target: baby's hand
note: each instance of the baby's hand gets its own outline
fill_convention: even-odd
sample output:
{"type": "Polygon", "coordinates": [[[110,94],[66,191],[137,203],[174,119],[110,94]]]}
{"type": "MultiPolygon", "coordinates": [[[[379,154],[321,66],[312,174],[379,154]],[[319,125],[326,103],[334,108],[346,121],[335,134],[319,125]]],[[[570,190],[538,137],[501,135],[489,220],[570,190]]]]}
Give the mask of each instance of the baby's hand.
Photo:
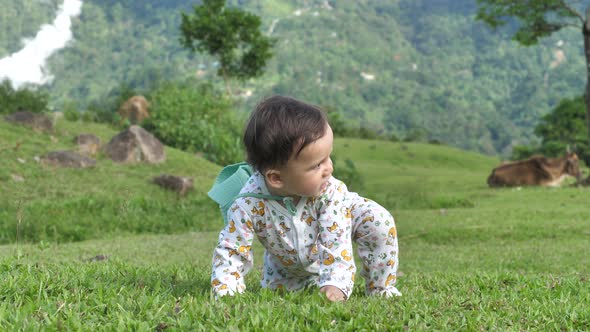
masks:
{"type": "Polygon", "coordinates": [[[346,300],[346,297],[344,293],[338,288],[334,286],[329,285],[327,286],[321,287],[320,290],[321,293],[325,293],[327,298],[332,302],[341,302],[346,300]]]}

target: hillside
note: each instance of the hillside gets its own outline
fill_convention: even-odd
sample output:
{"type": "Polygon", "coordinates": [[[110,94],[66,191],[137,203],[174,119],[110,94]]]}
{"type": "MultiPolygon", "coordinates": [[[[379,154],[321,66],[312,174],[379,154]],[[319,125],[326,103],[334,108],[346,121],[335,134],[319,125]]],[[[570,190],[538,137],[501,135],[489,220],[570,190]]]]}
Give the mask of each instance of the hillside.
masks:
{"type": "Polygon", "coordinates": [[[2,119],[0,123],[0,185],[2,192],[0,199],[0,243],[10,243],[16,240],[28,242],[48,241],[67,242],[125,234],[148,233],[178,233],[196,229],[203,230],[215,230],[219,226],[210,221],[218,218],[218,209],[206,195],[220,167],[194,155],[170,148],[166,148],[167,159],[164,163],[155,165],[119,165],[99,154],[97,167],[87,169],[73,169],[52,167],[36,162],[35,158],[52,151],[74,149],[73,138],[81,133],[94,133],[106,144],[118,131],[102,125],[71,122],[62,119],[57,121],[55,134],[37,133],[27,128],[8,124],[2,119]],[[166,191],[151,183],[152,178],[163,173],[193,177],[195,189],[187,198],[179,199],[175,193],[166,191]]]}
{"type": "MultiPolygon", "coordinates": [[[[229,2],[261,16],[265,31],[278,39],[275,54],[264,76],[241,85],[234,83],[237,92],[250,96],[238,104],[239,109],[248,110],[263,96],[275,93],[291,95],[341,111],[351,126],[361,126],[419,140],[435,139],[460,148],[491,154],[508,154],[513,146],[535,140],[532,130],[540,116],[547,113],[562,98],[582,94],[584,84],[582,42],[578,31],[566,30],[544,40],[536,47],[524,48],[511,41],[509,36],[514,26],[494,32],[479,22],[474,22],[475,0],[403,0],[387,2],[375,1],[269,1],[241,0],[229,2]]],[[[90,104],[105,100],[123,83],[139,89],[148,89],[161,80],[171,80],[197,76],[221,85],[215,74],[214,59],[184,51],[178,41],[180,12],[190,12],[193,2],[172,1],[85,0],[81,16],[74,20],[73,30],[75,42],[49,59],[48,69],[56,78],[47,89],[51,92],[53,108],[60,110],[65,104],[83,109],[90,104]]],[[[16,51],[19,38],[32,36],[31,25],[51,21],[51,13],[62,1],[56,0],[40,2],[32,0],[17,2],[2,0],[0,4],[6,9],[0,27],[6,38],[0,38],[0,58],[16,51]]]]}
{"type": "MultiPolygon", "coordinates": [[[[167,159],[163,164],[119,165],[99,153],[97,167],[88,169],[63,169],[45,165],[34,160],[50,151],[75,149],[73,138],[81,133],[95,133],[105,144],[117,133],[116,129],[103,125],[58,119],[53,134],[40,133],[0,120],[0,184],[3,194],[0,198],[0,243],[49,241],[66,242],[110,237],[115,235],[152,233],[163,234],[217,230],[220,224],[218,207],[205,195],[220,168],[192,154],[166,147],[167,159]],[[165,191],[150,182],[153,177],[163,173],[194,177],[195,190],[184,198],[178,198],[175,193],[165,191]]],[[[415,143],[404,143],[338,138],[335,142],[334,158],[338,160],[352,159],[364,182],[362,189],[351,185],[350,189],[377,200],[389,209],[400,210],[451,208],[469,208],[475,205],[477,196],[485,186],[485,179],[496,159],[446,146],[415,143]],[[430,175],[434,170],[438,176],[430,175]]]]}
{"type": "Polygon", "coordinates": [[[468,208],[474,206],[478,195],[487,188],[486,179],[491,169],[498,163],[496,159],[479,154],[460,150],[449,146],[417,143],[397,143],[341,138],[336,140],[334,155],[337,159],[346,156],[354,161],[356,167],[363,176],[365,187],[359,192],[378,201],[391,210],[400,210],[450,208],[468,208]]]}
{"type": "Polygon", "coordinates": [[[219,167],[184,152],[167,148],[168,161],[162,165],[119,166],[100,158],[97,168],[84,170],[58,169],[38,165],[32,157],[53,149],[72,148],[71,137],[82,132],[94,132],[105,141],[117,131],[106,126],[58,120],[56,132],[48,136],[0,121],[0,330],[87,330],[98,331],[127,330],[182,330],[199,331],[222,330],[339,330],[588,330],[590,326],[590,256],[586,255],[588,243],[588,188],[526,188],[488,189],[484,180],[498,159],[441,145],[405,143],[336,138],[334,155],[340,160],[350,157],[365,180],[363,194],[380,202],[395,215],[400,247],[400,268],[397,286],[405,295],[394,299],[365,296],[362,276],[357,278],[352,296],[345,304],[331,304],[312,287],[303,291],[284,293],[260,289],[262,249],[254,242],[255,265],[246,280],[248,291],[239,297],[216,300],[210,293],[211,256],[221,222],[217,209],[204,195],[219,167]],[[150,177],[166,170],[196,177],[196,190],[183,200],[148,183],[150,177]],[[22,175],[24,182],[14,181],[12,174],[22,175]],[[12,149],[21,141],[19,150],[12,149]]]}

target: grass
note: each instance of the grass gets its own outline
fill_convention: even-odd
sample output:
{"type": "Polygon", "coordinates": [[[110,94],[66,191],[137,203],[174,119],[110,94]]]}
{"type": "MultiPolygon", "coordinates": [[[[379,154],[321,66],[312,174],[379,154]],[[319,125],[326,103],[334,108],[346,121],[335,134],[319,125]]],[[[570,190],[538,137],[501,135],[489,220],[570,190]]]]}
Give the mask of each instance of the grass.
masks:
{"type": "Polygon", "coordinates": [[[99,154],[97,167],[90,169],[62,169],[43,165],[33,159],[53,150],[74,149],[73,138],[80,133],[94,133],[105,143],[118,132],[113,129],[99,125],[59,121],[53,134],[35,133],[25,127],[14,127],[0,120],[0,185],[4,193],[0,197],[0,244],[14,242],[16,221],[15,215],[22,214],[22,221],[19,226],[22,241],[58,241],[62,242],[77,241],[115,235],[145,233],[178,233],[195,229],[214,230],[217,226],[209,221],[218,215],[217,207],[205,196],[220,168],[193,155],[166,147],[167,161],[156,165],[118,165],[99,154]],[[195,192],[182,200],[173,192],[164,191],[152,183],[150,179],[162,173],[194,177],[195,192]],[[23,182],[13,181],[13,175],[23,177],[23,182]],[[20,141],[18,151],[12,148],[20,141]]]}
{"type": "Polygon", "coordinates": [[[365,188],[361,193],[374,199],[390,209],[423,209],[465,207],[473,207],[477,195],[488,194],[486,182],[487,173],[497,163],[496,159],[474,153],[462,151],[441,145],[430,145],[415,143],[399,143],[377,142],[369,140],[340,139],[334,150],[335,155],[342,159],[347,156],[351,155],[356,167],[364,173],[365,188]]]}
{"type": "MultiPolygon", "coordinates": [[[[588,189],[568,187],[557,188],[488,189],[484,182],[496,159],[443,146],[344,139],[336,140],[335,155],[351,157],[364,177],[363,195],[376,199],[392,211],[399,229],[401,275],[397,286],[405,295],[395,299],[367,298],[363,293],[363,280],[358,279],[350,301],[339,304],[328,303],[315,289],[281,294],[259,288],[262,248],[255,243],[255,267],[247,277],[248,292],[239,297],[212,299],[209,286],[211,254],[220,224],[216,209],[204,196],[219,167],[180,151],[169,149],[166,165],[121,167],[99,158],[97,169],[84,171],[47,169],[28,160],[51,145],[70,147],[69,137],[80,130],[90,130],[86,125],[63,123],[54,136],[60,141],[52,144],[48,136],[0,123],[0,146],[13,144],[16,138],[28,139],[20,151],[0,151],[0,164],[4,175],[22,171],[26,186],[0,177],[4,245],[0,245],[0,330],[136,330],[257,331],[300,330],[304,331],[473,330],[590,330],[590,257],[586,254],[590,237],[587,219],[588,189]],[[168,170],[200,177],[195,191],[182,200],[147,183],[150,176],[168,170]],[[72,242],[60,232],[77,227],[78,239],[85,241],[72,242]],[[19,243],[14,243],[19,215],[22,220],[19,243]],[[57,233],[48,232],[45,225],[52,222],[57,233]],[[27,163],[13,162],[17,157],[27,159],[27,163]],[[129,207],[121,213],[122,202],[129,207]],[[13,203],[17,197],[21,208],[13,203]]],[[[107,139],[115,131],[98,125],[94,130],[107,139]]]]}

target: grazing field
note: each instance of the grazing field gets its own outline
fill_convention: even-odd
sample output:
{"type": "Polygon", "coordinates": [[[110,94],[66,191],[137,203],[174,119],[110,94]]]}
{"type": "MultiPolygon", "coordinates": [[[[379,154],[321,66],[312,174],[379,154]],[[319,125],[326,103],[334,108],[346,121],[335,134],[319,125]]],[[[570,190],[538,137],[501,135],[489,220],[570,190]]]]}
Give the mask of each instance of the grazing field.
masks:
{"type": "Polygon", "coordinates": [[[375,199],[392,211],[398,226],[400,246],[400,274],[398,285],[404,297],[392,299],[369,298],[364,295],[361,277],[349,302],[331,304],[314,289],[282,294],[259,288],[262,249],[255,245],[255,267],[247,278],[248,292],[239,297],[218,299],[211,298],[209,280],[211,254],[221,222],[216,206],[206,198],[206,192],[220,168],[193,155],[167,148],[168,160],[162,165],[119,166],[99,156],[97,168],[86,170],[55,169],[35,163],[33,157],[52,150],[73,148],[71,141],[78,132],[94,132],[105,141],[117,132],[104,126],[59,122],[53,137],[0,123],[0,330],[192,330],[202,331],[287,330],[383,331],[394,330],[590,330],[590,214],[588,189],[574,187],[489,189],[484,181],[497,159],[438,145],[337,139],[334,154],[340,159],[351,158],[364,179],[363,195],[375,199]],[[149,183],[150,178],[163,172],[195,177],[195,191],[182,199],[149,183]],[[20,175],[25,181],[16,181],[12,175],[20,175]]]}

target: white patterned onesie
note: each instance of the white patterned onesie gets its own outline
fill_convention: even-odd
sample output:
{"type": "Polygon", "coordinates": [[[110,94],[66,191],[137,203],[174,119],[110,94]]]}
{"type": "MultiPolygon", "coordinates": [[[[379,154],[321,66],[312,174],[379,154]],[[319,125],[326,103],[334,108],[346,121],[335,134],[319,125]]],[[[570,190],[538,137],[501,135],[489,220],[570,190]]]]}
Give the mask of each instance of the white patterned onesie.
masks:
{"type": "MultiPolygon", "coordinates": [[[[352,292],[356,269],[353,257],[352,241],[357,242],[357,252],[363,264],[361,275],[366,279],[366,293],[370,295],[401,295],[395,286],[398,263],[398,250],[397,235],[394,220],[390,213],[378,204],[347,190],[344,183],[332,177],[326,189],[317,197],[302,197],[296,206],[295,217],[277,200],[248,197],[239,197],[233,204],[228,213],[228,224],[221,232],[213,257],[212,287],[217,296],[239,294],[245,290],[244,276],[251,269],[253,262],[251,249],[254,233],[265,248],[262,288],[294,290],[310,285],[324,286],[331,285],[341,289],[348,298],[352,292]]],[[[241,191],[243,193],[269,194],[262,175],[256,171],[241,191]]]]}

